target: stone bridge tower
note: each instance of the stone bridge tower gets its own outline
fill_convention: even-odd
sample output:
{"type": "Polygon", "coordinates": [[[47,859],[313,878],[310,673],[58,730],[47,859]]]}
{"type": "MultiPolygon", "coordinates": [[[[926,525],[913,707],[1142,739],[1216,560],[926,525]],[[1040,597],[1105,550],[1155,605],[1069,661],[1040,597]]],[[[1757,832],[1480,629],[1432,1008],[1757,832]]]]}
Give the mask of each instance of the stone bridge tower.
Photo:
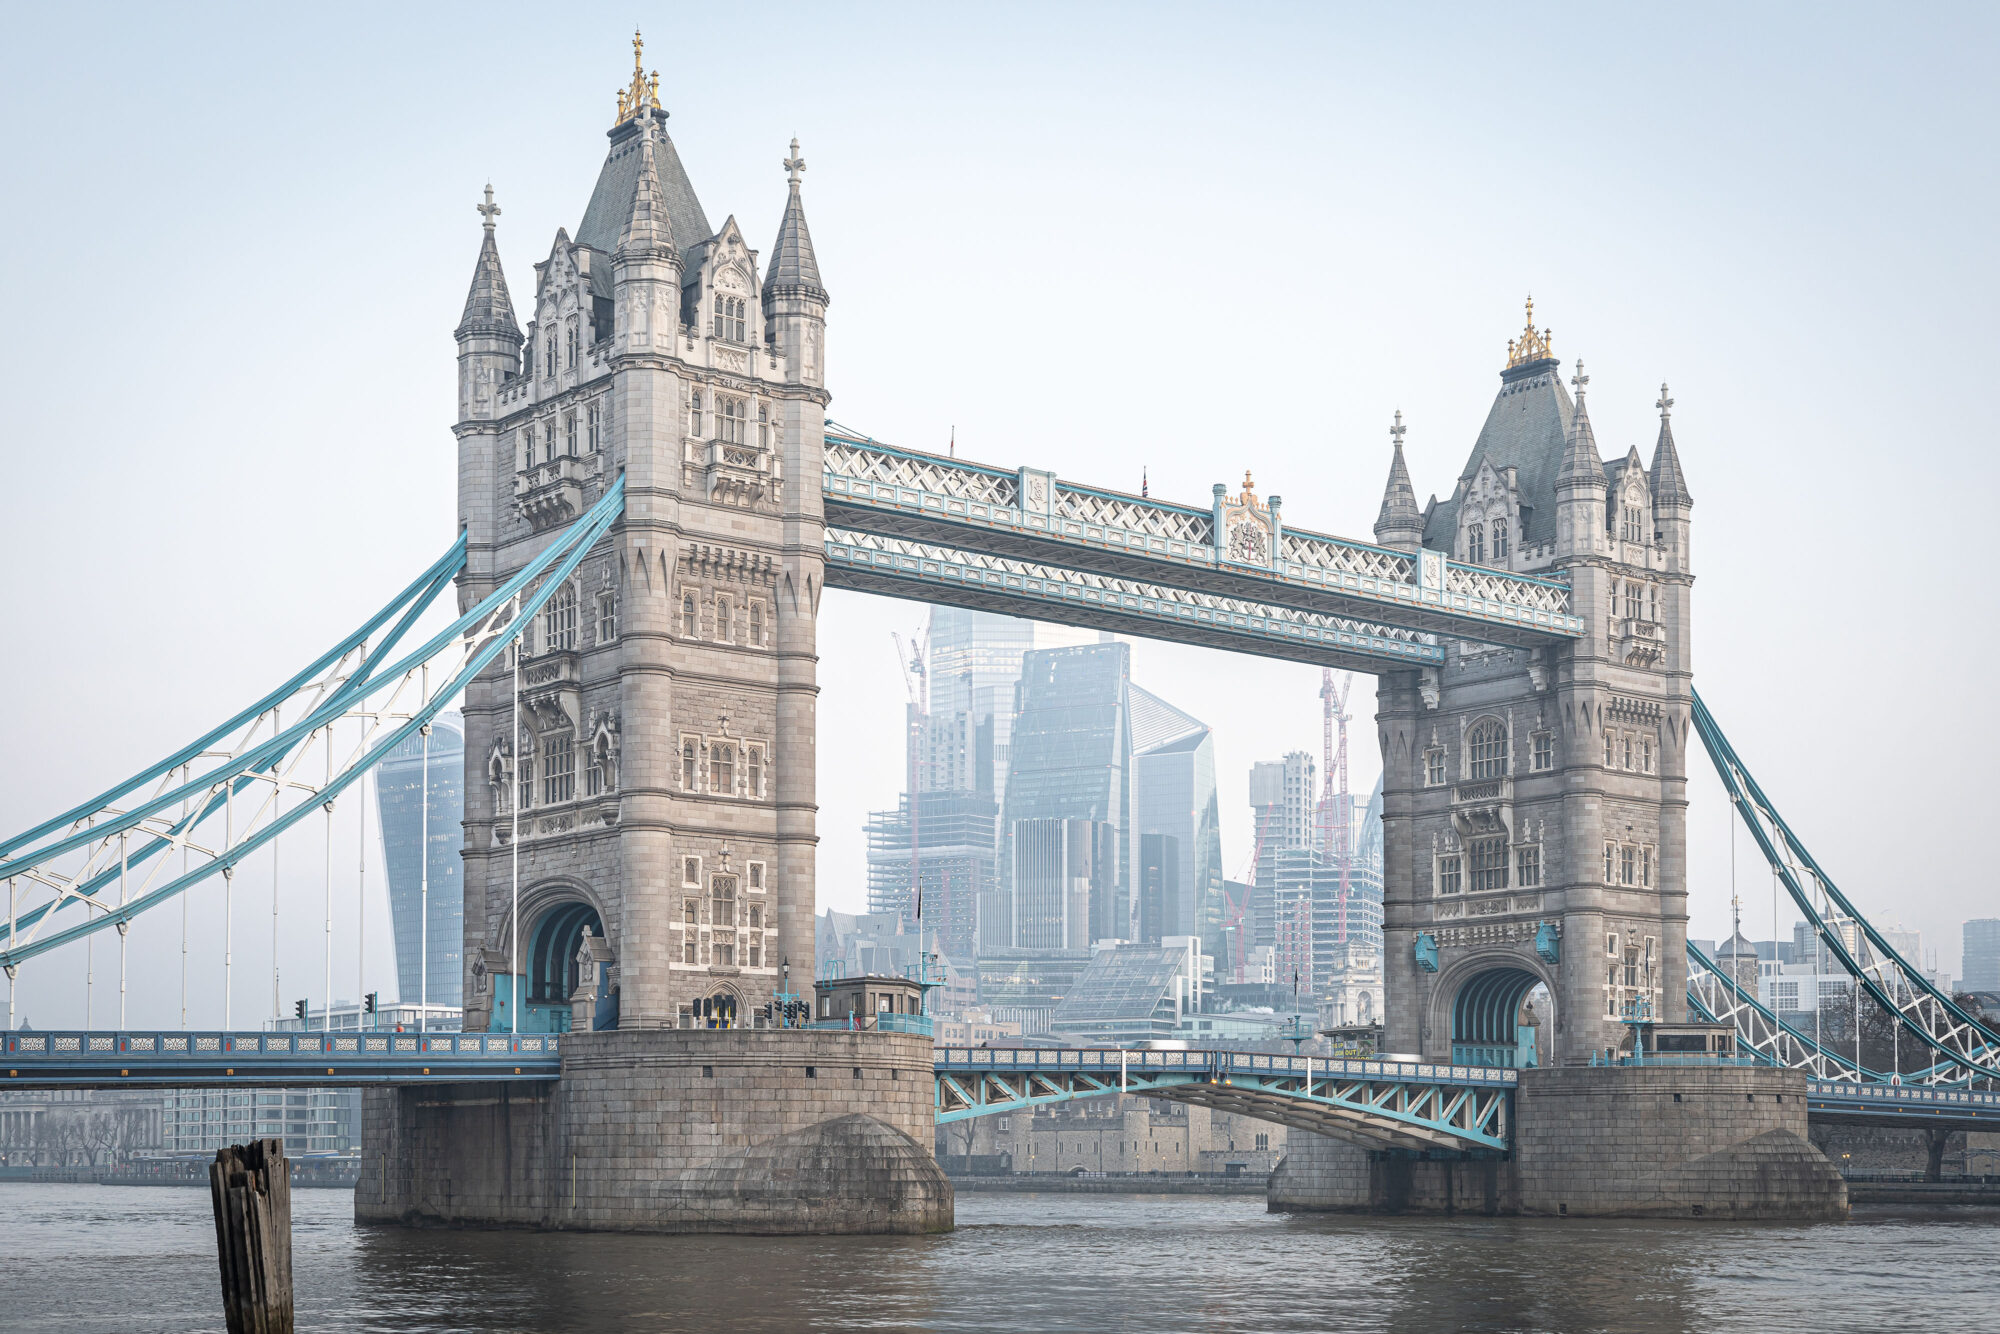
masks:
{"type": "Polygon", "coordinates": [[[1574,1064],[1630,1041],[1635,1012],[1674,1022],[1685,1018],[1686,766],[1690,727],[1690,499],[1674,447],[1665,386],[1658,405],[1662,423],[1649,469],[1634,448],[1610,465],[1601,461],[1586,406],[1581,363],[1566,388],[1546,330],[1534,328],[1532,301],[1526,330],[1511,346],[1499,393],[1451,495],[1418,510],[1403,457],[1399,415],[1391,476],[1375,533],[1384,545],[1568,582],[1587,630],[1578,642],[1530,651],[1453,641],[1442,670],[1388,674],[1382,681],[1378,719],[1384,764],[1386,1039],[1389,1049],[1437,1059],[1523,1066],[1539,1041],[1543,1060],[1574,1064]],[[1529,1035],[1523,1005],[1538,985],[1547,987],[1554,1013],[1538,1002],[1529,1035]]]}
{"type": "Polygon", "coordinates": [[[606,159],[574,237],[560,229],[541,263],[526,333],[517,327],[497,250],[490,188],[482,247],[460,328],[459,513],[472,550],[460,597],[468,605],[521,566],[624,475],[625,514],[519,642],[518,733],[514,662],[503,659],[467,691],[465,905],[467,1028],[558,1029],[753,1026],[788,974],[796,991],[813,979],[815,616],[821,590],[825,292],[802,208],[798,143],[784,163],[791,185],[775,247],[764,272],[733,217],[711,227],[665,128],[657,81],[641,73],[635,38],[635,73],[619,101],[606,159]],[[515,884],[519,885],[520,973],[512,974],[515,884]]]}

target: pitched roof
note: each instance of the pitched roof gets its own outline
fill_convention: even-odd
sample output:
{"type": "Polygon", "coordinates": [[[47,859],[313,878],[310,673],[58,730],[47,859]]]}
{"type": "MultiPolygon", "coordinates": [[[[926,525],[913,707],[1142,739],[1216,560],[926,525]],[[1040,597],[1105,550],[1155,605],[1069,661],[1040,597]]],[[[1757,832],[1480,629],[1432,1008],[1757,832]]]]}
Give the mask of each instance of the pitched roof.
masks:
{"type": "Polygon", "coordinates": [[[1559,364],[1552,356],[1502,371],[1502,385],[1461,474],[1459,488],[1428,511],[1423,544],[1434,549],[1450,551],[1455,544],[1459,495],[1477,474],[1482,462],[1491,462],[1495,469],[1516,468],[1519,493],[1523,504],[1521,542],[1525,544],[1551,540],[1555,536],[1554,484],[1565,453],[1574,406],[1560,380],[1559,364]]]}
{"type": "Polygon", "coordinates": [[[518,344],[522,336],[513,311],[496,244],[494,229],[487,225],[460,323],[455,332],[459,337],[484,335],[510,337],[518,344]]]}
{"type": "Polygon", "coordinates": [[[1382,504],[1375,525],[1378,531],[1393,525],[1406,524],[1415,525],[1421,521],[1400,438],[1395,441],[1393,457],[1382,504]]]}
{"type": "Polygon", "coordinates": [[[1574,404],[1569,433],[1556,479],[1558,483],[1569,480],[1603,483],[1607,478],[1584,402],[1580,397],[1574,404]]]}
{"type": "Polygon", "coordinates": [[[765,292],[772,295],[803,295],[827,301],[828,295],[823,287],[803,209],[799,182],[794,174],[783,219],[767,270],[765,292]]]}
{"type": "MultiPolygon", "coordinates": [[[[638,120],[623,123],[610,131],[611,147],[575,238],[577,242],[609,255],[615,251],[619,236],[631,214],[639,180],[642,154],[638,120]]],[[[669,134],[656,122],[654,163],[674,248],[684,255],[713,234],[669,134]]]]}
{"type": "Polygon", "coordinates": [[[619,232],[616,253],[647,254],[670,258],[675,252],[668,209],[657,170],[659,155],[654,146],[654,135],[642,133],[640,137],[640,157],[638,171],[635,177],[630,210],[619,232]]]}
{"type": "Polygon", "coordinates": [[[1670,427],[1670,419],[1663,413],[1660,431],[1650,471],[1653,483],[1655,507],[1668,504],[1692,506],[1692,498],[1687,488],[1670,427]]]}

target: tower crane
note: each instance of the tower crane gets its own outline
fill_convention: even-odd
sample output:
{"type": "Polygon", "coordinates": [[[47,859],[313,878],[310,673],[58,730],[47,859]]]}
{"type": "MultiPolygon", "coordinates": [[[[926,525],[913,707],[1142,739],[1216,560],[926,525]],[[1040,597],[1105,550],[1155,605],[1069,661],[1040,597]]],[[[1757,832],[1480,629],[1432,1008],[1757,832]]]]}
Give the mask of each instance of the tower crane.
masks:
{"type": "Polygon", "coordinates": [[[1323,668],[1320,695],[1323,707],[1323,790],[1318,813],[1323,853],[1338,872],[1338,910],[1337,941],[1347,941],[1353,834],[1353,810],[1348,778],[1348,715],[1346,708],[1353,680],[1352,673],[1343,673],[1337,687],[1332,670],[1323,668]]]}

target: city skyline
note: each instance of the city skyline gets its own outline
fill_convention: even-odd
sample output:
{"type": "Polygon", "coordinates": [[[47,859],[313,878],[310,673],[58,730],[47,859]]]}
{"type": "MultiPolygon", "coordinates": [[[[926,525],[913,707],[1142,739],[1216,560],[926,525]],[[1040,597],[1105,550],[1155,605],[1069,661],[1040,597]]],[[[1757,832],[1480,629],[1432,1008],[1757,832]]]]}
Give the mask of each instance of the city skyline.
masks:
{"type": "MultiPolygon", "coordinates": [[[[956,426],[961,452],[1006,463],[1029,459],[1115,480],[1142,462],[1155,493],[1187,499],[1249,465],[1303,523],[1336,532],[1364,532],[1385,462],[1388,413],[1405,410],[1419,495],[1449,490],[1524,291],[1534,289],[1563,353],[1591,358],[1596,419],[1607,443],[1643,439],[1654,382],[1671,376],[1690,481],[1703,506],[1703,688],[1842,884],[1871,910],[1903,905],[1930,942],[1955,950],[1958,921],[1991,914],[1990,872],[1955,860],[1942,835],[1967,815],[1952,756],[1991,748],[1989,719],[1946,751],[1921,729],[1882,727],[1865,708],[1852,729],[1829,729],[1831,687],[1779,692],[1760,666],[1776,653],[1846,644],[1852,680],[1878,680],[1897,664],[1893,639],[1856,637],[1843,626],[1855,597],[1887,601],[1889,573],[1853,561],[1852,579],[1806,581],[1783,600],[1768,592],[1809,531],[1862,532],[1908,504],[1910,479],[1873,465],[1878,442],[1906,435],[1904,395],[1849,387],[1925,382],[1918,428],[1933,459],[1976,491],[1994,464],[1973,448],[1969,319],[1993,270],[1951,223],[1906,212],[1904,178],[1960,142],[1933,130],[1948,80],[1903,81],[1872,123],[1773,131],[1794,160],[1759,192],[1737,189],[1768,163],[1753,149],[1725,149],[1705,167],[1684,137],[1665,144],[1679,179],[1663,185],[1641,164],[1656,124],[1624,102],[1586,132],[1575,166],[1601,198],[1584,227],[1502,179],[1472,117],[1513,94],[1487,81],[1450,96],[1439,85],[1471,64],[1480,24],[1443,41],[1438,65],[1409,90],[1410,112],[1366,114],[1398,91],[1370,67],[1396,44],[1365,24],[1341,24],[1338,76],[1304,100],[1230,111],[1225,88],[1170,122],[1202,143],[1233,133],[1255,148],[1197,224],[1209,237],[1243,213],[1280,225],[1290,249],[1323,217],[1379,256],[1449,255],[1438,276],[1372,283],[1350,268],[1304,278],[1311,295],[1352,312],[1333,329],[1272,311],[1273,329],[1314,349],[1334,380],[1310,440],[1251,444],[1223,433],[1237,395],[1118,362],[1133,392],[1064,385],[994,397],[969,369],[917,363],[879,353],[901,311],[922,303],[878,220],[892,214],[933,248],[970,214],[953,193],[896,188],[892,175],[955,180],[983,204],[1032,165],[1057,170],[1083,227],[1110,230],[1156,165],[1120,165],[1122,118],[1039,163],[1040,133],[1091,108],[1051,91],[1024,129],[982,129],[978,173],[945,170],[964,150],[944,131],[893,131],[866,100],[782,100],[744,127],[717,112],[719,83],[699,66],[673,66],[667,96],[722,197],[771,200],[754,171],[797,128],[813,155],[819,249],[842,282],[840,418],[863,420],[882,438],[937,448],[956,426]],[[1838,777],[1859,768],[1912,775],[1877,821],[1842,820],[1838,777]],[[1763,252],[1833,194],[1870,203],[1794,255],[1763,252]],[[1718,207],[1742,235],[1677,238],[1637,214],[1664,200],[1669,212],[1718,207]],[[1345,108],[1336,172],[1298,172],[1316,123],[1345,108]],[[1878,257],[1880,263],[1819,292],[1820,245],[1878,257]],[[1955,290],[1892,280],[1900,254],[1956,267],[1955,290]],[[1399,241],[1361,205],[1394,193],[1412,232],[1399,241]],[[1857,142],[1919,144],[1907,163],[1849,150],[1857,142]],[[1486,192],[1444,233],[1440,203],[1486,192]],[[1326,449],[1338,449],[1345,496],[1322,484],[1326,449]],[[1762,517],[1774,494],[1790,498],[1775,526],[1762,517]],[[1897,327],[1889,348],[1857,330],[1897,327]]],[[[446,66],[420,42],[395,59],[395,95],[369,113],[333,72],[381,58],[341,32],[224,34],[206,54],[140,16],[88,41],[63,17],[36,14],[17,50],[41,54],[5,94],[16,110],[91,82],[84,61],[122,67],[165,124],[131,168],[155,206],[133,245],[158,282],[118,296],[95,274],[24,274],[24,301],[47,312],[50,337],[19,345],[12,373],[74,404],[90,390],[42,349],[89,339],[80,313],[122,298],[144,318],[183,329],[139,382],[166,415],[125,441],[32,402],[19,438],[75,439],[88,464],[72,476],[23,454],[51,514],[93,504],[105,538],[73,556],[72,576],[114,585],[181,531],[146,515],[162,496],[181,513],[240,506],[231,473],[286,488],[334,447],[359,452],[357,478],[330,477],[262,539],[276,555],[194,595],[184,620],[149,613],[105,630],[106,666],[55,679],[29,659],[8,662],[5,682],[47,704],[13,725],[14,745],[43,757],[0,778],[0,805],[26,823],[87,789],[103,767],[170,748],[246,690],[279,678],[449,527],[448,365],[433,345],[459,305],[471,204],[487,173],[498,177],[508,266],[518,279],[580,190],[545,178],[590,159],[587,96],[509,105],[475,125],[448,103],[446,66]],[[317,330],[295,329],[283,354],[228,339],[283,300],[269,285],[225,297],[191,279],[226,261],[202,236],[229,210],[248,218],[250,267],[275,276],[292,247],[313,249],[336,304],[317,330]],[[277,129],[245,113],[253,98],[303,76],[346,111],[277,129]],[[263,609],[263,640],[196,671],[194,625],[233,616],[240,598],[263,609]],[[390,539],[334,576],[304,554],[376,504],[390,539]],[[399,237],[418,279],[390,296],[373,281],[380,255],[328,232],[399,237]],[[384,117],[426,130],[376,185],[361,182],[384,117]],[[318,391],[302,364],[357,388],[298,425],[277,396],[318,391]],[[248,197],[216,170],[240,151],[271,162],[269,181],[248,197]],[[374,495],[375,464],[411,470],[407,494],[374,495]],[[182,63],[171,84],[140,51],[162,44],[182,63]],[[205,67],[245,77],[235,91],[184,74],[205,67]],[[262,448],[280,420],[299,456],[262,448]],[[274,57],[303,46],[303,75],[274,57]],[[309,207],[333,182],[341,207],[309,207]]],[[[822,907],[859,907],[862,814],[893,790],[901,763],[852,744],[901,704],[880,640],[919,609],[836,593],[840,627],[826,634],[823,754],[859,755],[846,782],[822,782],[822,907]]],[[[1318,710],[1309,669],[1144,644],[1134,674],[1214,725],[1222,780],[1314,737],[1318,710]]],[[[1664,83],[1702,54],[1661,26],[1629,16],[1541,53],[1505,48],[1548,91],[1557,123],[1619,75],[1664,83]]],[[[985,365],[1028,341],[1059,259],[1053,245],[1011,254],[977,231],[972,244],[1029,298],[953,355],[985,365]]],[[[1697,768],[1691,854],[1695,934],[1726,935],[1730,841],[1712,777],[1697,768]]],[[[1941,581],[1903,593],[1903,611],[1937,615],[1976,592],[1971,535],[1939,524],[1941,581]]],[[[22,150],[23,195],[58,196],[91,131],[78,116],[22,150]]],[[[588,82],[620,35],[609,22],[556,46],[561,81],[588,82]]],[[[467,48],[525,78],[526,10],[467,48]]],[[[54,585],[18,590],[20,619],[82,633],[54,585]]],[[[1792,70],[1783,88],[1733,89],[1707,115],[1723,121],[1746,100],[1812,92],[1792,70]]],[[[1225,864],[1246,847],[1247,814],[1223,787],[1225,864]]],[[[959,127],[992,89],[976,78],[932,119],[959,127]]],[[[28,1010],[78,1006],[27,969],[28,1010]]],[[[1766,877],[1747,869],[1747,839],[1737,851],[1748,928],[1766,877]]],[[[51,539],[31,515],[9,537],[15,556],[51,539]]],[[[1192,59],[1190,24],[1162,31],[1168,60],[1192,59]]],[[[1202,293],[1207,324],[1226,325],[1231,297],[1202,293]]],[[[309,903],[313,887],[301,855],[283,873],[309,903]]],[[[1107,39],[1103,21],[1074,20],[1086,46],[1107,39]]],[[[978,27],[911,32],[917,48],[978,27]]],[[[9,211],[9,238],[26,248],[30,219],[9,211]]],[[[1090,289],[1106,306],[1153,296],[1090,289]]],[[[176,989],[163,974],[146,980],[156,1001],[176,989]]],[[[301,964],[317,944],[299,912],[301,964]]]]}

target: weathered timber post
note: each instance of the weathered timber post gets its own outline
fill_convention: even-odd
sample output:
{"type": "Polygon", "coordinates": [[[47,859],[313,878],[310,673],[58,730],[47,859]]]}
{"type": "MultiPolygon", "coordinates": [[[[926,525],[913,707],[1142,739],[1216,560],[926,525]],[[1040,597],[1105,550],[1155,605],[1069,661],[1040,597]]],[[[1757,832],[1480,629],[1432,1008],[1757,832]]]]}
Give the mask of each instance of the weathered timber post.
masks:
{"type": "Polygon", "coordinates": [[[227,1334],[294,1334],[289,1170],[280,1139],[259,1139],[245,1146],[232,1146],[218,1150],[210,1175],[227,1334]]]}

